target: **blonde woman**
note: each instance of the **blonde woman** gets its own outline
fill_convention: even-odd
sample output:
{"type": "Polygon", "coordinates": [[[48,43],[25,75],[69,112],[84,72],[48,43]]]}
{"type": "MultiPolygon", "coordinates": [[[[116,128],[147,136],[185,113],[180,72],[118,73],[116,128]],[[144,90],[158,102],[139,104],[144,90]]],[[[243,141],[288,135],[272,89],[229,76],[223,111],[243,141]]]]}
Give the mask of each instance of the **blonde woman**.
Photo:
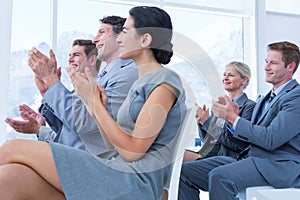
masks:
{"type": "MultiPolygon", "coordinates": [[[[249,99],[243,91],[248,85],[251,77],[251,73],[250,68],[246,64],[241,62],[233,61],[226,65],[222,80],[223,86],[226,91],[229,98],[235,103],[239,106],[239,116],[240,116],[249,120],[251,119],[252,112],[255,105],[255,102],[249,99]]],[[[190,151],[186,151],[184,157],[184,162],[190,161],[206,157],[216,156],[219,155],[237,157],[248,145],[248,143],[235,138],[233,138],[225,124],[222,132],[219,138],[216,142],[213,148],[207,154],[203,155],[190,151]]],[[[195,116],[198,124],[199,136],[203,142],[207,134],[207,131],[210,125],[210,121],[211,117],[209,110],[204,104],[202,107],[198,107],[197,111],[195,116]]]]}

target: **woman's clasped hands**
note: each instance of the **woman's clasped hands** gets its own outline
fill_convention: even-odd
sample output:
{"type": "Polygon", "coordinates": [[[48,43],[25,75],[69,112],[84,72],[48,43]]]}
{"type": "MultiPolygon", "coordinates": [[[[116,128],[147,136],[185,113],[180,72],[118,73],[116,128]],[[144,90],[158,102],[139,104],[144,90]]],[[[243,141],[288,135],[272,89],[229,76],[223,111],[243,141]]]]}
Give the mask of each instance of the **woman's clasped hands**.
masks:
{"type": "Polygon", "coordinates": [[[69,75],[70,75],[73,86],[77,95],[81,97],[82,101],[84,102],[89,113],[93,118],[95,115],[94,111],[96,110],[95,106],[104,106],[107,111],[108,103],[108,98],[106,94],[105,90],[101,85],[97,85],[95,80],[91,72],[88,68],[86,68],[84,73],[75,70],[77,69],[70,67],[67,70],[69,75]]]}

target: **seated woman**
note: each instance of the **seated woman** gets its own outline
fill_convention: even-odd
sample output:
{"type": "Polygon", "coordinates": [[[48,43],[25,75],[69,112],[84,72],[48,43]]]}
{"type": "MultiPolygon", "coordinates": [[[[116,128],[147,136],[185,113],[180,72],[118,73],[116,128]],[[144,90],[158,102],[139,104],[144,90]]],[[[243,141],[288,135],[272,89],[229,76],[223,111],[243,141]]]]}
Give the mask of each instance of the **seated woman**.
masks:
{"type": "Polygon", "coordinates": [[[172,24],[169,15],[159,7],[133,7],[129,12],[129,17],[125,23],[123,31],[117,39],[120,46],[120,58],[125,59],[134,59],[139,73],[139,78],[132,87],[118,114],[117,123],[113,120],[105,108],[107,101],[107,97],[103,88],[97,86],[89,70],[82,74],[72,71],[70,73],[76,91],[83,100],[89,112],[96,120],[106,139],[107,145],[111,145],[116,148],[98,156],[94,156],[86,152],[58,144],[24,140],[16,140],[8,142],[0,148],[0,196],[4,199],[68,199],[72,200],[115,199],[160,199],[163,187],[170,176],[170,165],[172,161],[174,148],[176,144],[178,132],[183,117],[186,111],[185,94],[179,75],[161,65],[169,63],[172,53],[172,24]]]}
{"type": "MultiPolygon", "coordinates": [[[[239,116],[240,116],[249,120],[251,119],[253,108],[254,110],[255,102],[249,99],[243,91],[248,85],[250,80],[251,74],[250,69],[245,63],[233,61],[225,66],[225,70],[222,81],[224,88],[227,92],[229,97],[232,101],[238,105],[239,109],[239,116]]],[[[215,156],[219,155],[237,157],[248,145],[248,143],[232,137],[232,134],[227,133],[230,131],[225,124],[218,140],[216,140],[212,149],[201,149],[199,153],[192,152],[187,150],[184,155],[183,162],[190,161],[206,157],[215,156]]],[[[211,121],[211,117],[209,113],[209,109],[204,104],[201,109],[198,105],[196,116],[197,121],[199,128],[199,136],[203,142],[206,142],[207,134],[211,121]]]]}

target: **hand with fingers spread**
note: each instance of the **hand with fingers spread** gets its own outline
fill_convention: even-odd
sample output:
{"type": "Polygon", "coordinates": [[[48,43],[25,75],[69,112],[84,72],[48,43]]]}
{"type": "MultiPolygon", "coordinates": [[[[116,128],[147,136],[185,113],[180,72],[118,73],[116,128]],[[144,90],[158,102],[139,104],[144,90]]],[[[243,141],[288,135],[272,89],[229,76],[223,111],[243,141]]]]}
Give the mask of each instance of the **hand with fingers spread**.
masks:
{"type": "Polygon", "coordinates": [[[27,116],[29,116],[37,121],[41,126],[45,126],[46,125],[45,122],[44,118],[38,113],[36,112],[27,105],[25,104],[23,104],[19,106],[19,109],[21,117],[24,118],[27,116]]]}
{"type": "Polygon", "coordinates": [[[212,109],[215,115],[225,120],[230,124],[234,124],[233,123],[238,116],[239,110],[239,106],[231,101],[228,96],[223,96],[225,97],[218,97],[218,101],[213,101],[212,109]]]}
{"type": "Polygon", "coordinates": [[[195,116],[197,120],[198,123],[202,125],[210,118],[209,109],[208,107],[207,109],[205,103],[202,107],[202,108],[197,104],[195,104],[197,107],[196,115],[195,116]]]}
{"type": "Polygon", "coordinates": [[[18,132],[25,133],[33,134],[37,134],[39,133],[39,129],[41,126],[45,126],[45,122],[41,115],[33,110],[28,106],[24,104],[23,104],[19,106],[20,116],[24,119],[22,120],[15,120],[11,118],[6,118],[5,122],[9,124],[12,128],[18,132]]]}
{"type": "Polygon", "coordinates": [[[40,91],[42,95],[55,83],[60,80],[61,71],[60,68],[57,68],[57,64],[54,52],[53,53],[52,48],[49,52],[50,58],[49,58],[43,54],[38,50],[35,48],[31,48],[33,49],[29,51],[28,56],[28,64],[32,70],[35,74],[35,78],[37,86],[40,91]]]}

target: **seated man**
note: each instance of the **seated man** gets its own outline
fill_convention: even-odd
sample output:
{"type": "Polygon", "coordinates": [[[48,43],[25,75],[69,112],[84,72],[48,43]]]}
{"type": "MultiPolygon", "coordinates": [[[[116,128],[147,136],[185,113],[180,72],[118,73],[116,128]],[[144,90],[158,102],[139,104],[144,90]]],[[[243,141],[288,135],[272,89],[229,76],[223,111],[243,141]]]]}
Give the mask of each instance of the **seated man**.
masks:
{"type": "MultiPolygon", "coordinates": [[[[51,50],[49,59],[35,48],[30,52],[28,62],[35,75],[41,94],[44,94],[42,102],[41,113],[47,120],[53,130],[57,130],[57,134],[54,138],[53,141],[88,151],[93,154],[98,154],[106,150],[104,143],[96,123],[94,119],[89,114],[80,97],[66,89],[59,80],[55,57],[51,50]]],[[[112,117],[116,119],[119,108],[125,99],[130,88],[134,81],[138,78],[136,66],[133,60],[123,60],[118,58],[119,54],[119,46],[116,40],[119,34],[122,30],[123,25],[126,19],[116,16],[109,16],[101,19],[102,24],[93,42],[98,50],[98,59],[106,62],[106,66],[95,81],[104,88],[108,97],[108,104],[107,108],[112,117]]],[[[39,139],[43,138],[47,138],[48,134],[43,134],[40,130],[39,139]]]]}
{"type": "Polygon", "coordinates": [[[233,137],[250,143],[248,150],[248,157],[240,160],[226,156],[217,156],[190,162],[183,163],[180,180],[179,189],[179,199],[199,199],[199,189],[209,191],[209,198],[218,200],[227,199],[236,199],[238,192],[252,186],[263,186],[270,185],[276,188],[282,188],[291,187],[300,188],[300,181],[299,177],[300,167],[300,128],[299,124],[300,114],[300,85],[292,78],[299,65],[299,47],[292,43],[288,42],[279,42],[268,45],[265,69],[266,77],[265,81],[273,85],[273,89],[263,98],[256,104],[252,116],[251,121],[240,117],[236,114],[236,110],[228,97],[221,97],[218,101],[213,103],[212,109],[215,115],[226,120],[231,127],[231,132],[233,137]]]}
{"type": "MultiPolygon", "coordinates": [[[[44,141],[51,141],[55,138],[57,129],[52,130],[48,127],[45,127],[46,125],[44,118],[38,113],[25,104],[19,106],[20,115],[24,120],[15,120],[11,118],[7,118],[5,121],[15,130],[18,132],[26,134],[35,134],[39,135],[39,140],[44,141]],[[44,137],[40,136],[44,134],[44,137]]],[[[83,72],[85,68],[89,68],[94,77],[97,78],[101,64],[101,61],[97,59],[98,53],[96,49],[96,45],[90,40],[78,39],[73,41],[71,52],[70,50],[68,62],[69,62],[69,67],[75,68],[77,72],[78,71],[83,72]]],[[[62,123],[58,119],[54,118],[53,120],[58,120],[55,122],[62,123]]],[[[80,148],[81,146],[77,147],[80,148]]],[[[59,74],[60,77],[60,71],[59,74]]],[[[52,126],[54,128],[56,127],[52,126]]]]}

